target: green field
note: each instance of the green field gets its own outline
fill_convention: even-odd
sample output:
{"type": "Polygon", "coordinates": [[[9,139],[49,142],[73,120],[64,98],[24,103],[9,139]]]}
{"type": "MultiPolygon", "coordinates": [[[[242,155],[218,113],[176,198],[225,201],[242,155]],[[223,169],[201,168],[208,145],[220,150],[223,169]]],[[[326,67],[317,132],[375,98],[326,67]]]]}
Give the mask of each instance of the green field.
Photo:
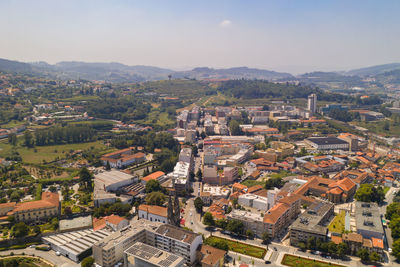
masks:
{"type": "Polygon", "coordinates": [[[342,210],[332,221],[329,225],[328,228],[330,232],[343,233],[343,232],[345,229],[345,211],[342,210]]]}
{"type": "Polygon", "coordinates": [[[13,120],[9,122],[10,123],[0,125],[0,128],[12,128],[18,126],[23,125],[27,122],[25,121],[19,121],[13,120]]]}
{"type": "Polygon", "coordinates": [[[257,258],[263,259],[267,251],[263,248],[239,242],[219,237],[211,236],[212,237],[208,237],[208,239],[217,241],[218,240],[222,240],[227,242],[228,244],[229,250],[246,255],[257,258]]]}
{"type": "MultiPolygon", "coordinates": [[[[49,162],[53,161],[58,157],[63,159],[65,154],[71,151],[80,150],[84,150],[92,147],[102,150],[108,148],[99,141],[94,142],[73,144],[66,144],[46,146],[37,146],[34,148],[29,148],[18,146],[16,148],[25,163],[41,163],[44,161],[49,162]]],[[[0,143],[0,157],[6,157],[11,154],[13,148],[12,145],[2,142],[4,143],[0,143]]]]}
{"type": "Polygon", "coordinates": [[[77,96],[70,98],[60,99],[60,101],[67,102],[71,102],[86,101],[95,100],[99,98],[99,96],[85,96],[79,95],[81,96],[77,96]]]}
{"type": "Polygon", "coordinates": [[[285,254],[282,260],[281,264],[288,266],[297,267],[325,267],[332,266],[341,267],[345,267],[344,265],[340,265],[327,262],[323,262],[318,260],[314,260],[301,257],[287,254],[285,254]]]}
{"type": "Polygon", "coordinates": [[[384,189],[383,189],[385,196],[388,191],[389,191],[390,187],[384,187],[384,189]]]}
{"type": "Polygon", "coordinates": [[[246,180],[244,181],[240,184],[246,185],[244,186],[251,187],[256,185],[260,185],[264,187],[265,185],[265,181],[250,180],[246,180]]]}

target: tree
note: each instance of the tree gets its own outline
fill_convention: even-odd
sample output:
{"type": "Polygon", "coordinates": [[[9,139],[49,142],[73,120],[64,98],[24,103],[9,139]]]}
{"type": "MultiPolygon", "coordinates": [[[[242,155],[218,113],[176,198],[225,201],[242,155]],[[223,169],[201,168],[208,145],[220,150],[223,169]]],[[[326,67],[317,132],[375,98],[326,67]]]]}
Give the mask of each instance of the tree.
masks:
{"type": "Polygon", "coordinates": [[[52,185],[52,186],[49,187],[49,191],[54,193],[55,191],[56,193],[57,189],[56,187],[52,185]]]}
{"type": "Polygon", "coordinates": [[[203,217],[203,224],[209,226],[214,226],[215,224],[214,218],[213,217],[211,213],[207,212],[206,212],[203,217]]]}
{"type": "Polygon", "coordinates": [[[299,242],[297,245],[299,248],[300,249],[303,251],[305,251],[307,247],[307,245],[303,242],[299,242]]]}
{"type": "Polygon", "coordinates": [[[67,215],[72,215],[72,210],[70,206],[68,206],[64,208],[64,214],[67,215]]]}
{"type": "Polygon", "coordinates": [[[359,249],[357,252],[357,256],[360,257],[361,261],[366,262],[369,260],[369,253],[367,249],[363,248],[359,249]]]}
{"type": "Polygon", "coordinates": [[[155,192],[162,192],[163,190],[163,189],[158,180],[151,180],[147,182],[145,187],[145,191],[146,193],[155,192]]]}
{"type": "Polygon", "coordinates": [[[377,252],[373,251],[369,256],[370,261],[374,262],[378,262],[381,261],[381,257],[377,252]]]}
{"type": "Polygon", "coordinates": [[[341,244],[340,242],[337,246],[337,252],[336,252],[339,257],[343,257],[346,253],[348,249],[348,248],[347,244],[342,242],[341,244]]]}
{"type": "Polygon", "coordinates": [[[36,224],[33,228],[33,232],[37,235],[41,233],[41,230],[39,226],[37,225],[36,224]]]}
{"type": "Polygon", "coordinates": [[[150,205],[156,205],[160,206],[164,204],[166,200],[166,196],[163,193],[159,192],[152,192],[148,194],[147,195],[145,199],[147,204],[150,205]]]}
{"type": "Polygon", "coordinates": [[[93,176],[91,172],[85,167],[84,167],[80,170],[79,174],[80,182],[84,185],[86,190],[90,191],[92,188],[92,180],[93,176]]]}
{"type": "Polygon", "coordinates": [[[92,267],[94,265],[94,261],[95,262],[93,257],[87,257],[83,259],[81,263],[81,267],[92,267]]]}
{"type": "Polygon", "coordinates": [[[238,220],[234,219],[230,220],[229,219],[227,226],[227,230],[233,233],[240,234],[242,234],[244,229],[244,226],[242,222],[238,220]]]}
{"type": "Polygon", "coordinates": [[[20,223],[16,223],[11,229],[11,236],[18,238],[19,237],[23,237],[27,235],[28,235],[29,231],[29,227],[23,222],[18,222],[20,223]]]}
{"type": "Polygon", "coordinates": [[[197,212],[200,213],[201,213],[203,208],[204,204],[203,200],[199,197],[197,197],[194,201],[194,205],[196,209],[197,212]]]}
{"type": "Polygon", "coordinates": [[[189,176],[189,180],[193,182],[195,177],[195,173],[192,171],[190,171],[189,176]]]}
{"type": "Polygon", "coordinates": [[[215,221],[215,226],[217,227],[225,230],[227,226],[228,222],[226,219],[220,219],[215,221]]]}
{"type": "Polygon", "coordinates": [[[111,167],[109,161],[106,162],[105,170],[111,170],[111,167]]]}
{"type": "Polygon", "coordinates": [[[242,135],[242,130],[241,130],[239,122],[235,120],[231,120],[229,123],[229,127],[231,135],[235,136],[238,135],[242,135]]]}
{"type": "Polygon", "coordinates": [[[262,239],[263,244],[267,244],[270,240],[270,236],[268,232],[264,232],[261,237],[262,239]]]}
{"type": "Polygon", "coordinates": [[[389,226],[391,230],[391,234],[394,239],[400,238],[400,217],[396,217],[390,221],[389,226]]]}
{"type": "Polygon", "coordinates": [[[34,143],[32,133],[28,130],[24,132],[24,145],[29,148],[33,147],[34,143]]]}
{"type": "Polygon", "coordinates": [[[333,255],[337,253],[337,245],[333,242],[329,242],[328,245],[328,250],[329,254],[333,255]]]}
{"type": "Polygon", "coordinates": [[[202,181],[202,172],[200,168],[199,168],[196,174],[196,178],[197,177],[199,181],[202,181]]]}
{"type": "Polygon", "coordinates": [[[17,137],[15,133],[12,133],[8,135],[8,141],[11,145],[15,146],[17,141],[17,137]]]}
{"type": "Polygon", "coordinates": [[[317,249],[316,248],[316,238],[314,237],[309,237],[307,240],[307,248],[313,250],[317,249]]]}
{"type": "Polygon", "coordinates": [[[277,188],[281,188],[284,184],[284,182],[282,178],[280,177],[273,177],[269,178],[266,182],[265,187],[267,189],[271,189],[275,187],[277,188]]]}
{"type": "Polygon", "coordinates": [[[396,256],[397,261],[399,261],[400,259],[400,239],[398,239],[394,241],[392,245],[392,254],[395,258],[396,256]]]}
{"type": "Polygon", "coordinates": [[[380,203],[384,200],[385,196],[382,187],[376,187],[372,184],[362,184],[356,192],[355,197],[356,200],[364,202],[375,202],[380,203]]]}
{"type": "Polygon", "coordinates": [[[392,220],[392,218],[399,217],[400,215],[400,203],[398,202],[394,202],[387,206],[386,213],[385,217],[389,220],[392,220]]]}
{"type": "Polygon", "coordinates": [[[205,240],[205,244],[209,245],[213,247],[227,251],[228,251],[229,247],[228,242],[226,240],[220,239],[216,239],[208,238],[205,240]]]}
{"type": "Polygon", "coordinates": [[[252,230],[248,229],[246,232],[246,236],[251,239],[254,238],[254,234],[252,230]]]}

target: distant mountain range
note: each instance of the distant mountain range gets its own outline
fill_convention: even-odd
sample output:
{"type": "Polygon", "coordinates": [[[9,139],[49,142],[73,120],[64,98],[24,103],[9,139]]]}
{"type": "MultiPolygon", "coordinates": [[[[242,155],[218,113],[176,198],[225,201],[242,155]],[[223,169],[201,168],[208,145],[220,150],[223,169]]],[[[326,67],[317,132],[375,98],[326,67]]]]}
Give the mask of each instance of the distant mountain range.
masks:
{"type": "Polygon", "coordinates": [[[0,59],[0,72],[21,73],[59,79],[103,80],[109,82],[137,82],[168,79],[170,75],[174,79],[178,78],[187,79],[260,79],[272,81],[297,81],[308,84],[313,84],[326,89],[349,89],[355,87],[366,87],[383,88],[386,83],[400,85],[400,63],[396,63],[380,65],[346,71],[330,72],[313,72],[295,76],[289,73],[245,67],[238,67],[222,69],[216,69],[205,67],[195,68],[191,70],[183,71],[175,71],[158,67],[137,65],[135,66],[130,66],[118,63],[98,63],[74,62],[60,62],[53,65],[44,62],[26,63],[4,59],[0,59]]]}

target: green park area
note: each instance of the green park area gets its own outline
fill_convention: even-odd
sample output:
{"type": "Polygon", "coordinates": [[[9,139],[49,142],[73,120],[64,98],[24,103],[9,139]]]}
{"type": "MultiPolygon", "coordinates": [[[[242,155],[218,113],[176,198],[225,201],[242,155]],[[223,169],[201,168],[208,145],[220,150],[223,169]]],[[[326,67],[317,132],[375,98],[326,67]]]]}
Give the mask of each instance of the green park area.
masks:
{"type": "Polygon", "coordinates": [[[17,145],[15,148],[12,145],[5,142],[0,143],[0,157],[6,157],[11,155],[14,148],[21,156],[24,163],[43,163],[43,161],[50,162],[55,160],[58,158],[60,159],[65,158],[66,154],[74,151],[90,149],[90,148],[102,150],[108,148],[99,141],[94,142],[82,143],[70,144],[66,144],[43,146],[37,146],[33,148],[22,147],[17,145]]]}
{"type": "Polygon", "coordinates": [[[309,259],[297,256],[286,254],[285,254],[282,260],[281,264],[286,265],[284,266],[299,267],[329,267],[333,266],[340,267],[345,267],[342,265],[334,264],[332,263],[319,261],[314,259],[309,259]]]}
{"type": "Polygon", "coordinates": [[[343,233],[343,232],[345,229],[345,214],[346,214],[344,210],[342,210],[332,221],[329,225],[329,227],[328,227],[330,232],[343,233]]]}
{"type": "Polygon", "coordinates": [[[226,242],[230,251],[232,251],[246,255],[257,258],[263,259],[267,251],[263,248],[255,246],[240,242],[227,239],[219,237],[211,236],[212,237],[208,237],[209,241],[214,242],[226,242]]]}

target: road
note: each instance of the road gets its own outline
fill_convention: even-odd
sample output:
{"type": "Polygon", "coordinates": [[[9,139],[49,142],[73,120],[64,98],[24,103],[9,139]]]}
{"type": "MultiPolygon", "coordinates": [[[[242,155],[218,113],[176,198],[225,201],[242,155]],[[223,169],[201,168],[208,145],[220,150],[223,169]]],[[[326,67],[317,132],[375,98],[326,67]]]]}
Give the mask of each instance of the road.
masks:
{"type": "MultiPolygon", "coordinates": [[[[383,216],[386,214],[386,210],[387,206],[393,202],[394,194],[393,192],[396,190],[394,187],[391,187],[388,191],[385,196],[385,203],[380,208],[380,212],[383,216]]],[[[384,227],[385,237],[386,237],[387,247],[391,248],[393,243],[393,240],[391,234],[391,229],[387,226],[388,227],[384,227]]],[[[393,263],[395,259],[395,258],[388,253],[389,263],[393,263]]]]}
{"type": "Polygon", "coordinates": [[[79,264],[74,262],[67,258],[63,256],[57,256],[54,251],[50,250],[51,251],[43,251],[37,250],[33,248],[28,248],[24,249],[12,250],[4,251],[0,251],[0,255],[5,256],[5,255],[9,256],[12,251],[15,255],[25,253],[25,255],[31,255],[38,256],[54,264],[58,267],[77,267],[82,266],[79,264]]]}

